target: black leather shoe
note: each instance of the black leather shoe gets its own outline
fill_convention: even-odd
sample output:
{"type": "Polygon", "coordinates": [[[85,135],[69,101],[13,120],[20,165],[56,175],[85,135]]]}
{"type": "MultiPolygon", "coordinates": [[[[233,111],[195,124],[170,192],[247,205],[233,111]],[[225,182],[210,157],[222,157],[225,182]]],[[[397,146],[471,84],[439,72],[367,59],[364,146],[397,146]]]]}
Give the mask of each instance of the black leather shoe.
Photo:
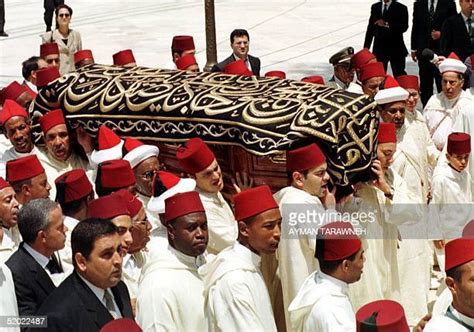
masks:
{"type": "Polygon", "coordinates": [[[8,37],[9,35],[3,31],[1,32],[0,33],[0,37],[8,37]]]}

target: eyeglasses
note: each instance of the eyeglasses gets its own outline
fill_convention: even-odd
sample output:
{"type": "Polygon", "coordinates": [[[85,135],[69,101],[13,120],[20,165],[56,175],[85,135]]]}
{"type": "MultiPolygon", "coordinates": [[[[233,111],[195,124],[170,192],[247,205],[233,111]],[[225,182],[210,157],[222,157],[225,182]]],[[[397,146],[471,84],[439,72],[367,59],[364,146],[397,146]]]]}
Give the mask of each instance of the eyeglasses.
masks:
{"type": "Polygon", "coordinates": [[[159,171],[166,170],[165,166],[162,164],[157,168],[159,169],[150,170],[142,174],[141,177],[145,180],[152,180],[155,174],[159,172],[159,171]]]}
{"type": "Polygon", "coordinates": [[[70,17],[70,14],[68,13],[64,13],[57,15],[62,18],[62,17],[66,17],[66,18],[70,17]]]}
{"type": "Polygon", "coordinates": [[[53,59],[48,59],[45,61],[49,64],[54,64],[52,63],[58,64],[59,62],[59,58],[51,58],[53,59]]]}

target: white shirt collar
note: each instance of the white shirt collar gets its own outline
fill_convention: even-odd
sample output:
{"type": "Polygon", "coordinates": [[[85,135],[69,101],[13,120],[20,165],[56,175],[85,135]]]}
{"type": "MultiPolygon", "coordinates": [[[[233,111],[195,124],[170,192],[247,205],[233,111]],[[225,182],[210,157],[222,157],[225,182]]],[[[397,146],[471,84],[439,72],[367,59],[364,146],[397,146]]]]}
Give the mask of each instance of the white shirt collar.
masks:
{"type": "Polygon", "coordinates": [[[82,275],[78,273],[78,275],[91,290],[101,303],[104,303],[103,299],[104,299],[105,290],[94,285],[89,281],[85,279],[82,275]]]}
{"type": "Polygon", "coordinates": [[[461,14],[466,25],[467,23],[467,21],[470,17],[472,21],[472,18],[473,20],[472,15],[469,17],[465,15],[463,15],[465,14],[461,12],[461,14]]]}
{"type": "Polygon", "coordinates": [[[345,282],[326,274],[320,271],[318,271],[319,274],[322,279],[326,279],[327,280],[333,284],[338,288],[340,289],[342,293],[347,295],[348,293],[348,284],[345,282]]]}
{"type": "Polygon", "coordinates": [[[392,3],[392,0],[391,0],[386,3],[383,1],[382,2],[382,11],[384,7],[386,5],[387,5],[387,10],[389,8],[392,3]]]}
{"type": "Polygon", "coordinates": [[[8,248],[12,248],[14,245],[15,244],[13,238],[11,230],[5,227],[2,227],[3,231],[3,238],[1,243],[0,243],[2,247],[8,248]]]}
{"type": "Polygon", "coordinates": [[[474,318],[469,317],[464,315],[459,312],[451,305],[450,308],[453,315],[461,321],[468,325],[469,326],[474,327],[474,318]]]}
{"type": "Polygon", "coordinates": [[[35,260],[44,270],[51,259],[47,257],[37,251],[30,246],[26,243],[24,243],[23,246],[25,249],[35,260]]]}
{"type": "Polygon", "coordinates": [[[179,261],[190,267],[197,268],[204,264],[205,262],[203,255],[197,256],[199,257],[189,256],[177,250],[170,245],[169,244],[168,249],[179,261]]]}
{"type": "Polygon", "coordinates": [[[35,85],[29,81],[27,80],[24,81],[27,86],[28,84],[28,86],[33,92],[38,93],[38,91],[36,85],[35,85]]]}
{"type": "Polygon", "coordinates": [[[237,241],[236,241],[234,245],[234,249],[239,255],[242,258],[247,262],[254,266],[258,269],[260,269],[261,260],[261,256],[258,255],[246,247],[242,245],[237,241]]]}

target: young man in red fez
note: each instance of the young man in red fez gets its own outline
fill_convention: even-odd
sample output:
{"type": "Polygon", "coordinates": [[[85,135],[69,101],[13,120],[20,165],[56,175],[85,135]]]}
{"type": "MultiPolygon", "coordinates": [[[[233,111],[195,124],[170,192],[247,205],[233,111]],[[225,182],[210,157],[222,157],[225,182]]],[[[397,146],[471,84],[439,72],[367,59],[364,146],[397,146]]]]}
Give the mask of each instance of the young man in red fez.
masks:
{"type": "Polygon", "coordinates": [[[356,313],[357,327],[357,332],[387,331],[406,332],[411,331],[408,325],[404,309],[398,302],[390,300],[378,300],[367,304],[360,308],[356,313]]]}
{"type": "Polygon", "coordinates": [[[351,82],[347,90],[350,92],[363,94],[362,87],[361,89],[362,84],[360,80],[360,70],[362,66],[372,63],[377,62],[377,57],[366,48],[364,48],[357,52],[352,56],[351,61],[351,67],[355,71],[356,75],[356,82],[351,82]]]}
{"type": "Polygon", "coordinates": [[[474,239],[459,238],[447,243],[445,248],[446,254],[445,266],[446,276],[446,284],[452,295],[452,301],[449,307],[445,313],[436,316],[431,319],[426,326],[423,331],[432,332],[450,331],[455,332],[466,332],[474,330],[474,304],[473,300],[474,296],[473,289],[471,285],[471,281],[474,277],[474,239]]]}
{"type": "MultiPolygon", "coordinates": [[[[336,203],[334,195],[327,189],[330,178],[327,172],[327,165],[325,156],[319,147],[313,144],[287,152],[287,169],[290,185],[277,192],[274,196],[281,209],[285,208],[292,211],[301,204],[306,204],[313,209],[322,219],[321,225],[326,222],[326,210],[334,211],[336,203]]],[[[278,251],[278,262],[283,294],[284,307],[286,311],[306,278],[317,268],[317,263],[314,259],[314,254],[316,237],[303,234],[297,236],[288,234],[290,225],[284,225],[284,235],[281,240],[278,251]]],[[[296,224],[294,228],[303,228],[308,225],[296,224]]],[[[290,328],[289,318],[286,314],[287,329],[290,328]]]]}
{"type": "Polygon", "coordinates": [[[6,179],[12,186],[15,191],[18,202],[22,205],[24,205],[32,200],[40,198],[48,198],[51,187],[48,182],[47,176],[44,169],[35,154],[6,162],[6,179]]]}
{"type": "MultiPolygon", "coordinates": [[[[70,136],[66,124],[63,113],[61,109],[57,109],[48,112],[39,119],[39,123],[43,133],[44,141],[46,144],[46,150],[38,156],[44,168],[49,179],[55,179],[65,172],[75,169],[88,169],[88,162],[83,159],[73,152],[70,136]]],[[[56,188],[52,188],[51,193],[51,197],[56,197],[56,188]]]]}
{"type": "Polygon", "coordinates": [[[197,268],[205,262],[202,256],[205,252],[208,240],[207,220],[204,208],[197,192],[187,192],[185,193],[177,194],[165,200],[165,211],[164,222],[167,228],[169,244],[168,251],[152,258],[143,270],[137,298],[137,321],[143,330],[198,331],[208,331],[208,324],[204,306],[205,300],[203,293],[204,289],[202,280],[198,273],[197,268]]]}
{"type": "Polygon", "coordinates": [[[88,203],[93,200],[95,194],[92,185],[83,169],[75,169],[64,173],[55,179],[55,186],[56,192],[55,201],[59,203],[65,216],[64,223],[68,229],[66,233],[66,239],[65,248],[60,251],[60,256],[63,267],[65,271],[73,271],[73,260],[71,246],[71,235],[72,231],[80,221],[86,220],[88,213],[88,203]]]}
{"type": "Polygon", "coordinates": [[[236,61],[240,60],[244,61],[246,68],[256,76],[260,76],[260,71],[261,63],[259,58],[249,55],[249,34],[246,30],[242,29],[234,29],[230,35],[230,45],[233,51],[231,55],[223,61],[218,63],[212,68],[211,72],[223,72],[225,67],[229,64],[236,61]]]}
{"type": "Polygon", "coordinates": [[[468,166],[471,149],[471,137],[468,133],[456,132],[450,134],[448,138],[446,158],[440,161],[433,174],[432,185],[432,207],[436,212],[437,222],[434,224],[439,227],[440,239],[451,239],[460,237],[463,229],[467,221],[470,220],[470,212],[472,200],[471,184],[472,180],[468,166]]]}
{"type": "MultiPolygon", "coordinates": [[[[397,256],[399,231],[398,226],[408,221],[423,220],[423,209],[421,204],[408,204],[417,200],[409,190],[405,181],[396,173],[391,170],[397,142],[396,128],[394,124],[384,122],[379,125],[377,150],[377,159],[373,161],[371,169],[373,173],[373,180],[355,184],[353,198],[344,205],[343,212],[350,212],[355,216],[352,221],[352,225],[364,234],[364,244],[366,260],[361,280],[350,288],[350,297],[355,309],[373,300],[383,298],[400,301],[401,293],[399,264],[397,256]]],[[[416,280],[425,278],[425,268],[423,272],[419,272],[420,276],[416,280]]],[[[418,287],[424,287],[422,283],[412,283],[418,287]]],[[[426,271],[427,277],[429,281],[429,271],[426,271]]],[[[403,287],[408,287],[404,283],[403,287]]]]}
{"type": "Polygon", "coordinates": [[[349,222],[334,222],[321,227],[318,231],[319,236],[316,242],[315,256],[319,263],[319,269],[311,274],[304,282],[297,295],[290,305],[289,309],[292,331],[318,331],[322,332],[343,331],[353,331],[355,327],[354,311],[348,295],[349,285],[360,280],[364,263],[364,251],[360,240],[349,222]]]}
{"type": "Polygon", "coordinates": [[[38,92],[36,84],[36,72],[47,67],[47,63],[40,57],[36,56],[32,56],[26,60],[22,64],[22,75],[24,79],[22,84],[28,91],[33,99],[35,98],[38,92]]]}
{"type": "Polygon", "coordinates": [[[194,55],[192,54],[188,54],[177,59],[176,62],[177,69],[182,70],[194,72],[199,72],[199,67],[194,55]]]}
{"type": "Polygon", "coordinates": [[[16,198],[15,191],[7,181],[0,177],[0,254],[0,264],[4,263],[18,247],[20,243],[20,235],[17,224],[19,208],[19,204],[16,198]]]}
{"type": "Polygon", "coordinates": [[[121,189],[125,189],[134,194],[136,193],[135,185],[136,183],[134,175],[129,162],[125,160],[111,160],[99,164],[97,171],[97,175],[95,183],[95,189],[98,196],[101,197],[112,193],[121,189]]]}
{"type": "Polygon", "coordinates": [[[130,230],[133,241],[123,259],[122,279],[127,286],[131,299],[133,312],[136,316],[136,301],[140,275],[143,267],[147,260],[146,246],[150,239],[151,224],[148,222],[145,210],[142,202],[135,196],[125,189],[122,189],[112,194],[122,197],[125,201],[131,217],[132,219],[132,227],[130,230]]]}
{"type": "Polygon", "coordinates": [[[88,211],[88,218],[110,219],[118,229],[121,241],[121,253],[123,257],[128,251],[133,242],[133,239],[131,235],[132,222],[128,208],[125,199],[119,195],[110,195],[104,196],[89,202],[88,211]]]}
{"type": "Polygon", "coordinates": [[[94,64],[95,62],[92,51],[87,49],[88,50],[81,50],[77,51],[74,55],[74,60],[75,68],[76,70],[80,68],[90,64],[94,64]]]}
{"type": "Polygon", "coordinates": [[[24,108],[28,108],[34,97],[30,93],[27,88],[20,84],[16,81],[14,81],[5,87],[0,91],[0,104],[3,105],[5,100],[9,99],[14,101],[24,108]]]}
{"type": "Polygon", "coordinates": [[[131,49],[127,49],[118,52],[113,55],[113,61],[114,65],[120,66],[126,68],[132,68],[136,66],[137,66],[136,61],[134,57],[133,52],[131,49]]]}
{"type": "Polygon", "coordinates": [[[362,92],[355,86],[351,86],[347,91],[356,93],[363,93],[372,97],[374,97],[378,91],[385,79],[386,73],[382,62],[373,62],[362,66],[359,70],[359,76],[358,76],[362,90],[362,92]]]}
{"type": "Polygon", "coordinates": [[[40,57],[44,59],[48,65],[48,67],[57,67],[59,70],[60,64],[59,48],[58,46],[54,41],[53,43],[49,43],[41,44],[40,47],[40,57]]]}
{"type": "Polygon", "coordinates": [[[178,35],[173,37],[172,42],[171,48],[172,60],[163,67],[173,69],[178,69],[176,64],[178,59],[184,56],[189,55],[195,55],[195,46],[194,41],[192,36],[186,35],[178,35]]]}
{"type": "MultiPolygon", "coordinates": [[[[411,102],[410,93],[399,85],[391,76],[387,76],[383,89],[378,92],[375,99],[379,105],[380,114],[384,122],[396,124],[397,130],[397,144],[391,169],[403,179],[415,200],[410,203],[426,206],[430,198],[431,171],[436,165],[440,154],[431,139],[425,123],[415,120],[410,122],[405,119],[405,115],[413,112],[407,111],[407,104],[411,102]]],[[[417,321],[427,310],[427,299],[430,286],[430,278],[432,250],[426,236],[421,235],[417,238],[405,239],[399,243],[398,255],[402,296],[401,303],[407,310],[407,315],[410,325],[414,325],[417,321]]],[[[414,225],[425,228],[427,223],[426,219],[412,220],[409,229],[400,228],[401,238],[414,235],[414,225]]],[[[407,86],[413,87],[419,79],[408,76],[402,76],[398,78],[407,86]]]]}
{"type": "Polygon", "coordinates": [[[234,216],[228,204],[224,199],[221,193],[224,186],[222,172],[213,152],[210,149],[200,138],[193,138],[188,141],[182,146],[178,148],[176,155],[178,161],[182,169],[192,178],[196,180],[197,189],[206,212],[209,229],[209,235],[208,252],[215,254],[230,246],[236,241],[238,233],[234,216]]]}
{"type": "Polygon", "coordinates": [[[281,215],[277,204],[268,186],[260,186],[251,189],[245,190],[234,196],[235,212],[235,218],[238,222],[239,232],[238,241],[231,247],[224,250],[217,255],[216,259],[203,266],[199,271],[204,281],[204,294],[207,306],[206,310],[211,330],[216,331],[276,331],[275,321],[268,291],[260,270],[261,254],[275,254],[280,240],[281,215]]]}
{"type": "Polygon", "coordinates": [[[12,146],[7,150],[3,154],[0,158],[0,163],[6,163],[7,161],[23,157],[29,155],[39,155],[41,152],[33,143],[31,135],[31,123],[28,117],[26,110],[12,100],[7,99],[4,103],[2,111],[0,113],[0,124],[6,137],[7,137],[12,146]]]}

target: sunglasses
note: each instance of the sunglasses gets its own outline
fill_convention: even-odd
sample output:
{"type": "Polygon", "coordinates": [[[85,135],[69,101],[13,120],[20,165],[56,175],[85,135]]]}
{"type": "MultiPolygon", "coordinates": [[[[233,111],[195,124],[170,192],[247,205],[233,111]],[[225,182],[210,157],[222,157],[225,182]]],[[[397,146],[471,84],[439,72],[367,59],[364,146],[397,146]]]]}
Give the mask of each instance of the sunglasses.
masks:
{"type": "Polygon", "coordinates": [[[68,13],[64,13],[57,15],[60,17],[66,17],[66,18],[70,17],[70,14],[68,13]]]}

